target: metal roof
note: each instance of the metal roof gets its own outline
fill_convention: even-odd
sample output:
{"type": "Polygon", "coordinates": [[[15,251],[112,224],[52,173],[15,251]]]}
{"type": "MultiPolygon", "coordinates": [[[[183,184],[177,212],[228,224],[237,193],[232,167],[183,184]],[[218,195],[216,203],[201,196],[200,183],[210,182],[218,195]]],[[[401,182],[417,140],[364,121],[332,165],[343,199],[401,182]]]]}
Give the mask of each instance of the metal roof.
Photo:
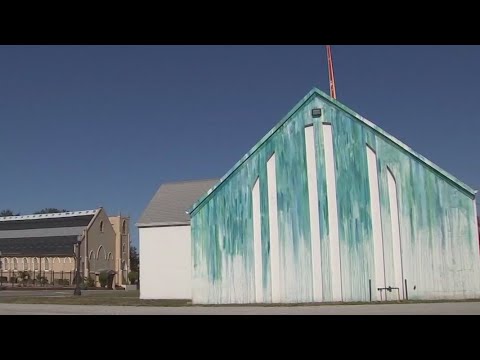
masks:
{"type": "Polygon", "coordinates": [[[69,256],[73,255],[73,244],[78,241],[78,236],[80,236],[100,209],[92,210],[48,214],[37,214],[20,216],[0,217],[0,250],[3,256],[58,256],[62,255],[69,256]]]}
{"type": "Polygon", "coordinates": [[[78,211],[58,213],[40,214],[36,214],[24,215],[14,216],[0,217],[0,221],[10,221],[14,220],[15,221],[26,220],[43,219],[60,218],[73,217],[89,215],[95,215],[98,209],[90,210],[78,211]]]}
{"type": "Polygon", "coordinates": [[[69,227],[49,228],[41,229],[43,228],[35,229],[13,230],[8,230],[0,231],[0,239],[5,238],[19,238],[42,237],[51,237],[62,236],[81,235],[86,226],[77,226],[75,227],[69,227]]]}
{"type": "Polygon", "coordinates": [[[190,219],[186,211],[191,207],[194,202],[198,199],[216,183],[219,179],[210,179],[206,180],[201,180],[174,182],[162,184],[144,211],[136,225],[139,227],[163,226],[182,225],[186,225],[190,224],[190,219]]]}
{"type": "Polygon", "coordinates": [[[45,218],[36,219],[16,220],[6,221],[0,222],[0,231],[12,230],[41,229],[57,228],[76,227],[86,227],[94,216],[95,215],[86,215],[82,216],[78,216],[65,218],[51,218],[43,219],[45,218]]]}
{"type": "Polygon", "coordinates": [[[19,238],[4,238],[0,239],[0,246],[1,256],[20,256],[18,257],[27,256],[72,256],[74,253],[74,244],[77,242],[78,236],[57,236],[55,237],[41,237],[19,238]]]}

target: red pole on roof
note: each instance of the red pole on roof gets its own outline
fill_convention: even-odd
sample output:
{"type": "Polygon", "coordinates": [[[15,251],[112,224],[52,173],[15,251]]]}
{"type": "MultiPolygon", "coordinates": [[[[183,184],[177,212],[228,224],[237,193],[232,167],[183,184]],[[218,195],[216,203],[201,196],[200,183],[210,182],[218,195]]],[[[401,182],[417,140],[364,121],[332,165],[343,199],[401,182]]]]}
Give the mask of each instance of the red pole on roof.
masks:
{"type": "Polygon", "coordinates": [[[330,45],[326,45],[327,56],[328,64],[329,81],[330,91],[330,96],[335,99],[336,99],[336,90],[333,65],[333,60],[330,45]]]}

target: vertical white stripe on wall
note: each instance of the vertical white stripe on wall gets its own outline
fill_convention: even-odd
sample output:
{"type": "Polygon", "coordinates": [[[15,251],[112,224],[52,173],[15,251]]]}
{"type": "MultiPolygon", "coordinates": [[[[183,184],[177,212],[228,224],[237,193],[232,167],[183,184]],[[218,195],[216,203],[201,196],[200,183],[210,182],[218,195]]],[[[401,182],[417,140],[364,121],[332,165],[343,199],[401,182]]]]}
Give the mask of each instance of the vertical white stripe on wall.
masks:
{"type": "Polygon", "coordinates": [[[273,154],[267,162],[267,174],[269,218],[270,252],[271,276],[272,300],[273,303],[279,303],[281,299],[280,298],[280,257],[278,231],[277,197],[276,176],[276,171],[275,154],[273,154]]]}
{"type": "Polygon", "coordinates": [[[395,283],[394,287],[398,287],[400,290],[400,298],[403,299],[403,293],[404,295],[403,286],[403,277],[402,262],[399,221],[398,205],[396,183],[395,179],[389,168],[387,171],[387,177],[389,198],[390,208],[390,212],[392,231],[393,259],[394,273],[395,283]]]}
{"type": "MultiPolygon", "coordinates": [[[[477,246],[480,246],[480,234],[477,229],[478,229],[478,224],[477,226],[478,219],[476,200],[474,197],[473,201],[474,219],[474,223],[473,221],[474,227],[474,234],[477,234],[477,240],[479,241],[475,242],[476,247],[477,246]]],[[[478,247],[475,248],[479,249],[479,255],[480,253],[480,248],[478,247]]],[[[475,236],[474,237],[475,239],[475,236]]]]}
{"type": "Polygon", "coordinates": [[[324,141],[325,164],[326,178],[329,233],[330,257],[332,280],[332,301],[342,301],[341,265],[340,250],[338,227],[338,221],[336,181],[334,158],[333,144],[332,125],[324,123],[322,126],[324,141]]]}
{"type": "Polygon", "coordinates": [[[313,291],[313,300],[320,303],[323,299],[322,286],[323,288],[322,279],[321,254],[320,241],[320,232],[319,228],[320,224],[319,217],[318,201],[317,176],[314,136],[314,128],[313,125],[305,128],[306,155],[309,203],[310,222],[311,244],[312,269],[313,291]]]}
{"type": "Polygon", "coordinates": [[[375,152],[368,146],[366,146],[368,167],[369,183],[370,195],[371,213],[372,229],[374,250],[375,286],[373,291],[377,300],[381,300],[380,296],[380,292],[375,289],[385,287],[384,255],[383,254],[383,242],[381,224],[380,204],[379,195],[377,159],[375,152]]]}
{"type": "Polygon", "coordinates": [[[263,285],[262,281],[263,277],[262,266],[262,253],[261,230],[261,221],[260,198],[260,182],[258,178],[254,185],[252,192],[253,220],[253,229],[254,251],[254,261],[255,294],[255,300],[258,304],[263,302],[263,285]]]}

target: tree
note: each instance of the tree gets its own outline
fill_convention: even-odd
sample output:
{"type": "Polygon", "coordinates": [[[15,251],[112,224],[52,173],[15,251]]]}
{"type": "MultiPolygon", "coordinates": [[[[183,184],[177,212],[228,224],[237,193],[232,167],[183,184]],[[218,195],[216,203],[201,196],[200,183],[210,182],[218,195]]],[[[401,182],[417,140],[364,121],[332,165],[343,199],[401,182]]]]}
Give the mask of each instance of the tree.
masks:
{"type": "Polygon", "coordinates": [[[56,208],[45,208],[39,211],[33,213],[36,214],[42,214],[59,213],[68,212],[68,210],[64,209],[60,210],[56,208]]]}
{"type": "Polygon", "coordinates": [[[14,214],[12,210],[8,209],[5,209],[5,210],[0,211],[0,217],[17,216],[21,215],[19,214],[21,213],[18,213],[14,214]]]}
{"type": "Polygon", "coordinates": [[[133,272],[137,272],[138,274],[139,268],[139,255],[135,246],[130,246],[130,270],[133,272]]]}

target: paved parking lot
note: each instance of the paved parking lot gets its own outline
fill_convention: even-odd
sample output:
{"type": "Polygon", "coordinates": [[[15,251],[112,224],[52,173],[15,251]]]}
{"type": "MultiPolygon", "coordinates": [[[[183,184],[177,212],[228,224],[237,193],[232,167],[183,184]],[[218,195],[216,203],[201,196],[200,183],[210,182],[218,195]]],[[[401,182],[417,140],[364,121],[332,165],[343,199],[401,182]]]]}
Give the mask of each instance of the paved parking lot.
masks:
{"type": "Polygon", "coordinates": [[[480,315],[480,302],[457,302],[455,303],[437,303],[403,304],[361,305],[334,305],[312,306],[277,307],[200,307],[196,306],[178,307],[120,306],[76,305],[25,304],[0,304],[0,315],[120,315],[438,315],[480,315]]]}

